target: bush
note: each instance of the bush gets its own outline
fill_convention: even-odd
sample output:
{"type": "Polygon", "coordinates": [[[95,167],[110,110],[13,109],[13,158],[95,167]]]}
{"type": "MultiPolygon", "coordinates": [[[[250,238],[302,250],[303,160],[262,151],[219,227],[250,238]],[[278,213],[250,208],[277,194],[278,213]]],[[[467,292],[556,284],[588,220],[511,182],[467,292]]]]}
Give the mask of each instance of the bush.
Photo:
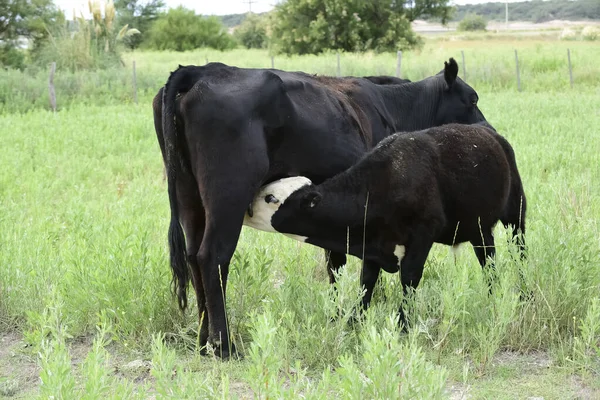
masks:
{"type": "Polygon", "coordinates": [[[467,14],[463,19],[458,25],[457,30],[462,31],[485,31],[487,26],[487,22],[485,18],[481,16],[474,14],[467,14]]]}
{"type": "Polygon", "coordinates": [[[150,35],[147,46],[153,49],[164,50],[187,51],[202,47],[208,47],[220,50],[225,50],[235,48],[236,44],[232,36],[228,34],[219,19],[215,17],[210,17],[206,18],[198,15],[192,10],[179,6],[179,7],[171,9],[166,13],[161,14],[150,30],[150,35]]]}
{"type": "Polygon", "coordinates": [[[560,40],[567,40],[571,41],[573,40],[577,40],[577,34],[574,30],[569,28],[565,28],[561,33],[559,37],[560,40]]]}
{"type": "Polygon", "coordinates": [[[600,40],[600,28],[593,26],[586,26],[582,31],[581,33],[584,40],[594,41],[596,40],[600,40]]]}
{"type": "Polygon", "coordinates": [[[258,16],[250,13],[240,26],[235,30],[234,35],[239,42],[245,47],[249,49],[252,48],[266,48],[268,43],[267,32],[267,23],[266,18],[258,16]]]}
{"type": "Polygon", "coordinates": [[[25,57],[22,51],[16,48],[9,45],[0,45],[0,66],[9,68],[13,68],[22,70],[24,67],[24,63],[25,57]]]}

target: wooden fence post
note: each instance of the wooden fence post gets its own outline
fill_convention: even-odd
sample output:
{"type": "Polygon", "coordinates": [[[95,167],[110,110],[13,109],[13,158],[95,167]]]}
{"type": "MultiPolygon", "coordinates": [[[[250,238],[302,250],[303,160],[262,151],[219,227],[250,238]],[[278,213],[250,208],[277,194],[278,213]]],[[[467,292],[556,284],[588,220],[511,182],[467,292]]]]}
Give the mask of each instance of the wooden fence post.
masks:
{"type": "Polygon", "coordinates": [[[271,58],[271,67],[272,69],[276,68],[274,66],[274,56],[269,57],[271,58]]]}
{"type": "Polygon", "coordinates": [[[337,56],[337,77],[341,77],[341,70],[340,59],[340,55],[338,51],[337,56]]]}
{"type": "Polygon", "coordinates": [[[56,98],[54,85],[53,81],[56,68],[56,62],[52,62],[51,65],[49,79],[48,85],[49,93],[50,106],[51,106],[53,112],[56,112],[57,105],[56,104],[56,98]]]}
{"type": "Polygon", "coordinates": [[[400,78],[401,74],[401,69],[402,55],[402,51],[397,51],[397,58],[396,73],[396,77],[400,78]]]}
{"type": "Polygon", "coordinates": [[[572,89],[573,87],[573,78],[571,60],[570,53],[570,49],[567,49],[568,61],[569,72],[570,80],[570,85],[572,89]]]}
{"type": "Polygon", "coordinates": [[[462,61],[463,77],[463,78],[466,83],[467,79],[467,73],[466,69],[465,60],[464,52],[465,51],[461,50],[462,61]]]}
{"type": "Polygon", "coordinates": [[[136,72],[136,63],[134,59],[133,62],[133,89],[134,101],[136,105],[138,103],[137,92],[136,72]]]}
{"type": "Polygon", "coordinates": [[[517,51],[515,48],[514,53],[515,51],[516,69],[517,83],[518,87],[518,91],[521,92],[521,83],[520,78],[519,63],[517,51]]]}

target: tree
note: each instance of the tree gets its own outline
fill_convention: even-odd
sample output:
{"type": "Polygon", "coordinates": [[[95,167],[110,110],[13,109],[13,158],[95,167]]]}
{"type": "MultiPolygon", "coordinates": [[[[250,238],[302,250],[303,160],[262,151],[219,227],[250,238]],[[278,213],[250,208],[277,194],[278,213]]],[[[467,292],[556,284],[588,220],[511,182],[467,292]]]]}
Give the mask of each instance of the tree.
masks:
{"type": "Polygon", "coordinates": [[[150,29],[150,36],[148,39],[148,47],[160,50],[167,50],[184,51],[191,50],[202,47],[209,47],[221,50],[231,49],[236,45],[234,39],[228,34],[218,18],[214,17],[203,17],[194,13],[194,11],[181,6],[171,9],[166,13],[162,13],[150,29]]]}
{"type": "Polygon", "coordinates": [[[268,42],[266,25],[267,25],[266,19],[255,14],[250,13],[236,29],[234,35],[242,45],[249,49],[252,48],[265,48],[268,42]]]}
{"type": "Polygon", "coordinates": [[[134,0],[116,0],[115,3],[118,24],[121,26],[128,25],[129,28],[134,28],[140,31],[142,34],[127,36],[123,41],[126,47],[133,49],[138,48],[148,36],[151,26],[157,19],[161,11],[165,6],[164,0],[150,0],[146,1],[134,0]]]}
{"type": "Polygon", "coordinates": [[[417,47],[421,41],[411,29],[410,22],[422,16],[439,17],[444,23],[449,19],[452,8],[447,5],[449,0],[373,0],[369,1],[357,0],[289,0],[276,6],[272,37],[277,41],[279,51],[289,54],[315,54],[328,49],[350,51],[363,51],[367,50],[390,51],[417,47]]]}
{"type": "Polygon", "coordinates": [[[47,36],[49,30],[53,26],[63,23],[65,19],[63,13],[58,10],[54,5],[51,0],[2,0],[0,3],[0,64],[18,68],[23,68],[24,56],[18,49],[24,45],[23,41],[27,41],[29,46],[33,51],[37,50],[41,43],[47,36]]]}
{"type": "Polygon", "coordinates": [[[487,22],[484,17],[474,14],[467,14],[463,19],[458,25],[457,28],[458,31],[485,31],[487,26],[487,22]]]}

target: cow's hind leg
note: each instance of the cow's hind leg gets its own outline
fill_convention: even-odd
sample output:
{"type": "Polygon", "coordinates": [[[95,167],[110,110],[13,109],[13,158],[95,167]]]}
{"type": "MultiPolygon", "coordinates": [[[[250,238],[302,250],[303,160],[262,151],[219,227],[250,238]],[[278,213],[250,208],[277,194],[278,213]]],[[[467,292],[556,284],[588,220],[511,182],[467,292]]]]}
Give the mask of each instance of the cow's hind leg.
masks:
{"type": "Polygon", "coordinates": [[[202,243],[197,254],[197,262],[201,275],[201,282],[204,288],[206,309],[209,325],[208,341],[215,347],[215,353],[223,358],[227,358],[234,353],[235,349],[230,340],[230,335],[226,312],[226,294],[230,260],[235,250],[241,229],[241,221],[233,221],[218,217],[214,219],[209,218],[202,243]]]}
{"type": "Polygon", "coordinates": [[[205,223],[204,208],[194,209],[193,214],[185,213],[186,217],[183,220],[183,225],[187,240],[187,247],[186,252],[191,275],[192,283],[195,291],[198,309],[199,326],[198,337],[200,349],[203,354],[204,352],[208,338],[208,316],[206,312],[206,303],[200,268],[198,264],[197,257],[203,238],[205,227],[205,223]]]}

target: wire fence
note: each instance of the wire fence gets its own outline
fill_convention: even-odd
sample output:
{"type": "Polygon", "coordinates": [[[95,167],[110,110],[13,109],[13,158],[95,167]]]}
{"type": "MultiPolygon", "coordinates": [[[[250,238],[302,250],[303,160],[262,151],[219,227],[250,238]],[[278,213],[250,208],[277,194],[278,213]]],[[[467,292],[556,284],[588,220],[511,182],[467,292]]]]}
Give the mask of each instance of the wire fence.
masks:
{"type": "MultiPolygon", "coordinates": [[[[137,104],[141,97],[145,103],[149,96],[153,96],[164,83],[171,69],[157,68],[150,70],[139,69],[137,60],[132,60],[128,67],[119,70],[70,72],[57,70],[55,62],[46,73],[47,85],[41,85],[40,78],[44,71],[31,75],[15,71],[0,72],[0,112],[20,112],[43,108],[55,111],[76,103],[103,105],[107,104],[130,103],[137,104]]],[[[561,59],[556,53],[552,58],[536,55],[531,58],[527,51],[514,49],[514,57],[511,68],[506,57],[496,60],[474,58],[472,65],[464,50],[460,50],[459,76],[477,89],[504,89],[521,91],[560,88],[560,89],[598,85],[598,66],[589,62],[580,62],[581,71],[574,70],[572,49],[568,48],[561,59]]],[[[290,63],[290,59],[267,55],[263,63],[265,68],[280,68],[286,70],[295,70],[337,76],[393,75],[413,80],[418,80],[436,73],[435,67],[414,63],[406,69],[406,63],[410,64],[412,55],[397,51],[394,63],[389,56],[376,64],[360,55],[334,53],[315,58],[319,62],[310,64],[290,63]]],[[[209,60],[208,56],[204,56],[199,65],[221,59],[209,60]]],[[[230,65],[244,66],[246,60],[240,60],[240,64],[225,60],[230,65]]],[[[437,71],[441,70],[440,60],[436,59],[438,64],[437,71]]],[[[257,65],[257,59],[253,57],[252,62],[257,65]]]]}

